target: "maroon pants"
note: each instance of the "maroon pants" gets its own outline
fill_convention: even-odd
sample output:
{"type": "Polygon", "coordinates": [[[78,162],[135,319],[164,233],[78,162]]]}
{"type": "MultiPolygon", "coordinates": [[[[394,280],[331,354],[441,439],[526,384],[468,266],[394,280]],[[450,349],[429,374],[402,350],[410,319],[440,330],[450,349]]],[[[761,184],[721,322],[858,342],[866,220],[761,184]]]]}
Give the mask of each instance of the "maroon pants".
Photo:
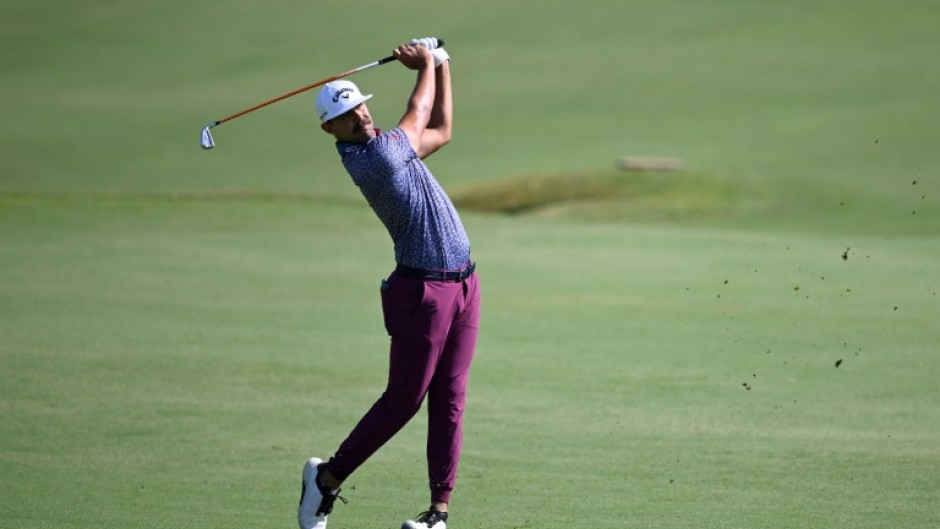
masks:
{"type": "Polygon", "coordinates": [[[448,502],[455,483],[462,442],[462,423],[468,377],[476,343],[479,325],[480,297],[479,283],[476,273],[461,282],[445,282],[412,278],[393,273],[382,285],[381,293],[385,326],[391,338],[389,374],[386,390],[352,431],[328,463],[328,468],[335,477],[344,480],[391,438],[416,414],[426,395],[428,417],[427,458],[432,502],[448,502]]]}

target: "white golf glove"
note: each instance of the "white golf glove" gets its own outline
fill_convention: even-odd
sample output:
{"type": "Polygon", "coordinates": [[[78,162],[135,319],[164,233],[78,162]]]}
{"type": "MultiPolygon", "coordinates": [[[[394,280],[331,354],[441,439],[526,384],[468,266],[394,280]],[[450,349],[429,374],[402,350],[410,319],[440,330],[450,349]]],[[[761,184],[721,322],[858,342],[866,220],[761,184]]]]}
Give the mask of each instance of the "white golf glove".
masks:
{"type": "Polygon", "coordinates": [[[450,60],[449,54],[447,52],[444,48],[437,48],[430,51],[434,59],[434,64],[435,68],[438,67],[446,61],[450,60]]]}
{"type": "Polygon", "coordinates": [[[439,43],[438,39],[431,37],[426,37],[418,39],[412,39],[410,43],[412,45],[422,46],[430,50],[434,60],[434,64],[435,68],[438,67],[446,61],[450,60],[449,55],[443,47],[436,47],[439,43]]]}
{"type": "Polygon", "coordinates": [[[426,37],[422,38],[416,38],[411,40],[410,44],[414,46],[417,45],[422,46],[430,50],[437,48],[439,44],[439,39],[432,37],[426,37]]]}

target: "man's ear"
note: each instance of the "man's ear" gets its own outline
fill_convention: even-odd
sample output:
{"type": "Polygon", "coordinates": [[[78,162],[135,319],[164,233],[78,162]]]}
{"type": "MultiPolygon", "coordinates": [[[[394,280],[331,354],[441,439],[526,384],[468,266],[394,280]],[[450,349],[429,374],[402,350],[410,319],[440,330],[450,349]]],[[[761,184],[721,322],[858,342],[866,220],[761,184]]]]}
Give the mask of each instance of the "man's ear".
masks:
{"type": "Polygon", "coordinates": [[[321,123],[321,129],[325,132],[331,135],[333,135],[335,130],[332,123],[332,120],[321,123]]]}

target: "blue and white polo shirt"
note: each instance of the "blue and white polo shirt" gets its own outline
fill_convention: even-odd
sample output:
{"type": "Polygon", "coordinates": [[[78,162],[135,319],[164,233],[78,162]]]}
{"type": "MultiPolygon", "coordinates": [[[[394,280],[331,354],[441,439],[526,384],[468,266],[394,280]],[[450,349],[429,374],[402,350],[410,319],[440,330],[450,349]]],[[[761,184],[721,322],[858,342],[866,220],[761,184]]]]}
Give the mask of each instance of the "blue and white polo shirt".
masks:
{"type": "Polygon", "coordinates": [[[376,214],[386,227],[393,241],[396,261],[405,266],[430,270],[458,270],[470,260],[470,243],[459,216],[450,199],[411,146],[404,131],[397,128],[379,134],[366,143],[336,142],[337,148],[344,166],[376,214]]]}

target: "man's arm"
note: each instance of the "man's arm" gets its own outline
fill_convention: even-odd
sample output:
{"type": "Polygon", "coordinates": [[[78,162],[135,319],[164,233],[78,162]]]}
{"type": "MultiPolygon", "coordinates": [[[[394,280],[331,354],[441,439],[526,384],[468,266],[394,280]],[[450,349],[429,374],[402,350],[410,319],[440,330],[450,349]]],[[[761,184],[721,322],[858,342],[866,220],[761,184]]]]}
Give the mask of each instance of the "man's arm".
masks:
{"type": "Polygon", "coordinates": [[[396,59],[406,67],[418,72],[416,84],[408,101],[406,111],[398,125],[406,134],[412,147],[422,159],[428,154],[423,154],[424,136],[428,129],[428,125],[431,120],[436,99],[435,90],[435,71],[432,54],[423,46],[402,45],[392,52],[396,59]]]}
{"type": "Polygon", "coordinates": [[[415,150],[422,159],[432,154],[445,145],[450,142],[452,134],[452,122],[453,110],[451,84],[451,79],[449,69],[449,60],[444,60],[435,70],[435,97],[429,120],[424,133],[421,138],[420,148],[415,150]]]}

